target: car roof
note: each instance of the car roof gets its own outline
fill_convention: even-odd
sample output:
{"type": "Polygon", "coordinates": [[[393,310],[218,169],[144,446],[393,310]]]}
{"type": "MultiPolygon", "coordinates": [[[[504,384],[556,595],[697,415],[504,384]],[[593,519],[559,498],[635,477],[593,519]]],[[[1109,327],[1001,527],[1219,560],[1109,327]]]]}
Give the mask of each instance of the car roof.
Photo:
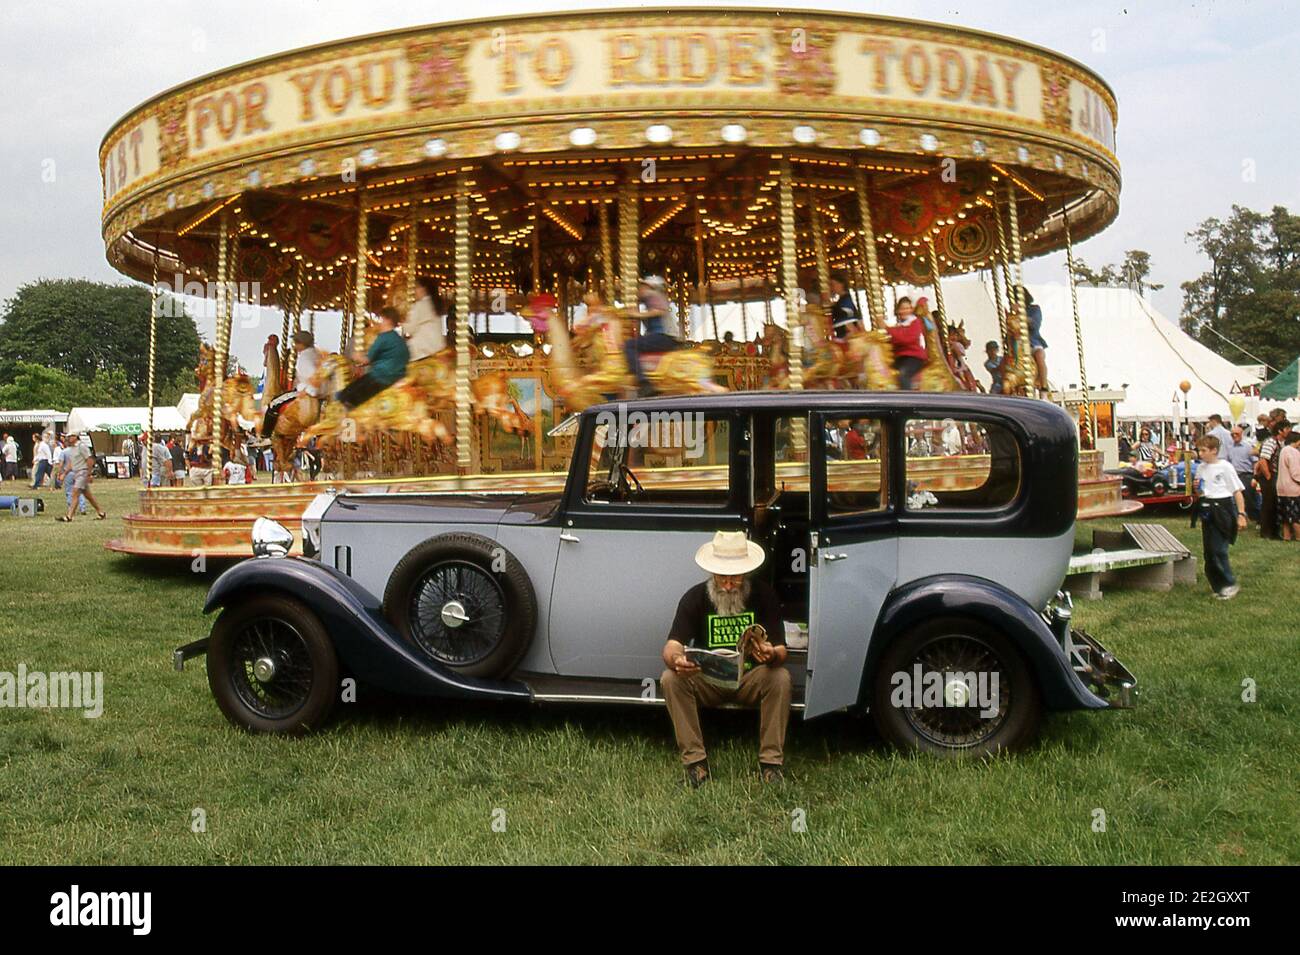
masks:
{"type": "Polygon", "coordinates": [[[605,403],[589,407],[583,414],[620,413],[619,409],[649,411],[724,411],[789,410],[802,409],[831,411],[857,409],[865,405],[877,410],[925,413],[931,410],[948,414],[962,410],[1000,415],[1018,420],[1041,418],[1045,407],[1061,413],[1061,409],[1047,402],[1020,397],[991,395],[975,392],[938,392],[839,390],[756,390],[694,395],[652,397],[605,403]]]}

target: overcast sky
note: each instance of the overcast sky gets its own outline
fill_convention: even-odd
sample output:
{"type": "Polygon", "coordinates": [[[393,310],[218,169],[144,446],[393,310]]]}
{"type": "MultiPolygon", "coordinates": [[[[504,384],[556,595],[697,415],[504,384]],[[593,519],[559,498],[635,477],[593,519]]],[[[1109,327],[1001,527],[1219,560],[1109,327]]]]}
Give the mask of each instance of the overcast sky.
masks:
{"type": "MultiPolygon", "coordinates": [[[[1300,163],[1297,159],[1300,81],[1300,4],[1277,0],[1179,3],[1138,0],[1068,3],[1012,0],[879,2],[816,0],[815,8],[888,14],[956,24],[1018,37],[1075,58],[1097,71],[1115,89],[1119,103],[1118,152],[1124,176],[1118,220],[1077,250],[1093,266],[1121,259],[1124,249],[1145,248],[1154,258],[1154,280],[1168,287],[1154,296],[1157,308],[1173,319],[1181,308],[1179,285],[1206,267],[1184,236],[1207,216],[1226,217],[1233,202],[1266,211],[1276,203],[1300,210],[1300,163]]],[[[45,277],[121,278],[106,263],[100,235],[99,143],[111,124],[147,98],[182,81],[252,58],[328,40],[441,20],[559,9],[641,7],[645,4],[481,0],[469,5],[392,0],[2,0],[0,18],[0,300],[26,282],[45,277]],[[42,181],[49,160],[54,161],[54,183],[42,181]]],[[[247,368],[260,369],[263,329],[235,332],[234,349],[247,368]]],[[[1028,264],[1029,281],[1064,280],[1063,253],[1028,264]]],[[[714,6],[796,6],[800,4],[718,3],[714,6]]],[[[199,321],[201,334],[212,337],[211,319],[199,321]]]]}

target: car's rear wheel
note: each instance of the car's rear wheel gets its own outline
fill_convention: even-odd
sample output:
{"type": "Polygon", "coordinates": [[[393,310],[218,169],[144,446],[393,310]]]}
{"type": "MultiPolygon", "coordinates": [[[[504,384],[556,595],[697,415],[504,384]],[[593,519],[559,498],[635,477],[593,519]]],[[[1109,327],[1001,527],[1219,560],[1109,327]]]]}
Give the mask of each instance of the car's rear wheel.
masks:
{"type": "Polygon", "coordinates": [[[206,658],[209,685],[223,714],[235,725],[251,731],[295,735],[312,731],[324,723],[333,707],[339,685],[339,665],[333,645],[316,615],[295,599],[278,595],[263,595],[224,609],[213,629],[206,658]]]}
{"type": "Polygon", "coordinates": [[[412,549],[396,566],[384,591],[384,613],[404,637],[433,661],[468,676],[495,677],[511,672],[526,651],[536,626],[537,612],[535,596],[528,575],[516,558],[496,542],[477,535],[452,533],[433,538],[412,549]]]}
{"type": "Polygon", "coordinates": [[[946,756],[985,755],[1023,748],[1035,738],[1041,718],[1041,694],[1033,673],[1012,641],[999,632],[976,621],[957,617],[931,620],[907,632],[887,647],[876,670],[871,708],[882,737],[901,748],[946,756]]]}

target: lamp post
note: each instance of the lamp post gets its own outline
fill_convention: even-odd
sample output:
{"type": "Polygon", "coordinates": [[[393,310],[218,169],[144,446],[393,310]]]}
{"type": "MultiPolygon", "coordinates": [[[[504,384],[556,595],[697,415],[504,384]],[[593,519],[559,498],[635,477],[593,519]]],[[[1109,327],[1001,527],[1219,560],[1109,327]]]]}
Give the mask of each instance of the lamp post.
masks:
{"type": "Polygon", "coordinates": [[[1190,423],[1188,395],[1192,384],[1188,381],[1184,380],[1179,383],[1179,389],[1182,393],[1183,416],[1182,421],[1182,440],[1184,463],[1184,494],[1189,498],[1193,496],[1192,470],[1191,427],[1190,423]]]}

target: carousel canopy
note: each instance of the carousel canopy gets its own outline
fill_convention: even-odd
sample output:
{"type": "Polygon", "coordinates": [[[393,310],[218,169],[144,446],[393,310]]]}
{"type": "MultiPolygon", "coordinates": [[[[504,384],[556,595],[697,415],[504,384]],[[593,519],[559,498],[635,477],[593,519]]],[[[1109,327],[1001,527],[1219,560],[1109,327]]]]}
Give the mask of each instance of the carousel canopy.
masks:
{"type": "Polygon", "coordinates": [[[167,91],[128,113],[107,134],[99,152],[104,186],[103,230],[109,262],[135,278],[204,283],[219,272],[218,224],[239,240],[229,256],[240,299],[295,308],[350,307],[358,295],[371,309],[412,270],[445,284],[468,280],[478,294],[598,287],[611,298],[637,273],[657,272],[678,290],[747,281],[753,295],[769,297],[795,273],[802,288],[824,286],[827,269],[861,270],[869,215],[881,274],[889,281],[925,282],[935,262],[942,273],[968,271],[990,261],[999,240],[992,209],[1005,189],[1016,196],[1025,257],[1062,246],[1064,208],[1076,242],[1104,228],[1116,215],[1120,178],[1115,152],[1116,99],[1101,78],[1070,59],[1018,40],[936,24],[836,13],[697,8],[688,10],[567,13],[434,25],[325,44],[235,66],[167,91]],[[797,261],[784,263],[781,238],[793,232],[797,261]]]}

